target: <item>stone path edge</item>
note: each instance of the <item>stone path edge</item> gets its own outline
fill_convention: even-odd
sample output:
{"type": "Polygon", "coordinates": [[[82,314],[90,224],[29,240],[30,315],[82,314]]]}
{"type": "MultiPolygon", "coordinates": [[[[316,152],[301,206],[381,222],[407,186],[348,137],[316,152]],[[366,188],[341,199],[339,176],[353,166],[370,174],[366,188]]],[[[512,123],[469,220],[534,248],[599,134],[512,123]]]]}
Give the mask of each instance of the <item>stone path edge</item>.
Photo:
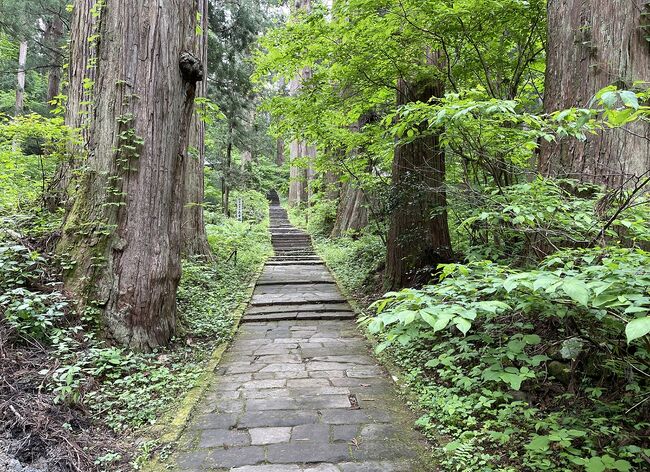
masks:
{"type": "MultiPolygon", "coordinates": [[[[257,282],[261,276],[267,261],[272,256],[272,252],[260,265],[253,274],[246,291],[246,298],[233,310],[233,323],[228,340],[221,343],[212,351],[210,358],[195,386],[186,393],[180,401],[180,405],[166,414],[153,426],[147,429],[145,433],[139,437],[140,441],[156,441],[156,451],[161,451],[177,442],[185,431],[198,404],[212,384],[218,381],[218,377],[215,373],[225,352],[231,344],[240,326],[243,316],[251,301],[257,282]]],[[[151,457],[146,458],[140,469],[143,472],[160,472],[168,470],[168,463],[159,457],[158,453],[154,452],[151,457]]]]}
{"type": "MultiPolygon", "coordinates": [[[[385,355],[376,353],[376,348],[379,343],[377,339],[357,324],[357,329],[368,342],[369,346],[372,350],[373,357],[385,368],[389,375],[391,380],[395,386],[396,391],[399,396],[406,400],[406,406],[416,417],[420,417],[424,414],[424,410],[418,406],[416,395],[402,380],[405,376],[404,372],[385,355]]],[[[357,316],[363,315],[363,310],[358,302],[347,289],[331,266],[327,258],[323,255],[319,245],[310,234],[314,251],[322,260],[335,281],[342,295],[348,302],[357,316]]],[[[431,446],[431,441],[427,439],[427,441],[431,446]]]]}

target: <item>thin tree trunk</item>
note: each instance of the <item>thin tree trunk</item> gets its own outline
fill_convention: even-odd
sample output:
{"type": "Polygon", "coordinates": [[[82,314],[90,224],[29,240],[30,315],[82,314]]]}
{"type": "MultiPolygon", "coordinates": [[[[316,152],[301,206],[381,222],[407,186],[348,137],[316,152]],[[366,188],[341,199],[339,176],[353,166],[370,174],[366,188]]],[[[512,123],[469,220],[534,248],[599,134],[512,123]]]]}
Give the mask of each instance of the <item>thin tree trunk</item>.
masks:
{"type": "Polygon", "coordinates": [[[231,124],[228,131],[228,140],[226,152],[226,158],[222,175],[222,210],[225,216],[230,217],[230,212],[229,203],[230,191],[228,178],[230,173],[232,163],[233,135],[233,125],[231,124]]]}
{"type": "MultiPolygon", "coordinates": [[[[306,169],[298,165],[291,165],[290,170],[289,192],[288,201],[290,205],[297,205],[307,201],[307,180],[306,169]]],[[[305,151],[305,144],[300,141],[292,141],[290,148],[290,162],[293,162],[304,157],[305,151]]]]}
{"type": "Polygon", "coordinates": [[[279,138],[276,143],[276,165],[281,166],[284,164],[285,160],[285,143],[283,139],[279,138]]]}
{"type": "MultiPolygon", "coordinates": [[[[197,112],[193,114],[190,139],[191,152],[185,162],[184,202],[182,228],[182,251],[185,256],[201,255],[211,257],[211,251],[206,236],[204,216],[204,186],[205,148],[205,124],[200,118],[197,112]]],[[[196,0],[200,20],[201,34],[196,37],[196,50],[203,63],[203,75],[207,78],[208,50],[208,0],[196,0]]],[[[197,84],[197,97],[205,97],[207,93],[207,82],[203,81],[197,84]]]]}
{"type": "MultiPolygon", "coordinates": [[[[134,349],[148,350],[167,343],[176,328],[176,289],[180,278],[181,228],[183,201],[184,165],[187,155],[196,85],[202,78],[202,66],[197,58],[189,53],[194,47],[197,9],[195,2],[167,2],[162,9],[159,2],[145,0],[107,0],[100,10],[100,25],[95,89],[99,91],[93,103],[93,120],[89,131],[90,155],[73,207],[67,217],[59,250],[75,263],[75,267],[65,273],[65,287],[78,300],[81,308],[92,307],[100,311],[107,336],[134,349]]],[[[74,16],[82,15],[86,1],[78,0],[74,16]]],[[[77,68],[84,58],[71,56],[72,67],[77,68]]],[[[74,40],[81,40],[79,31],[73,31],[74,40]]]]}
{"type": "Polygon", "coordinates": [[[55,99],[60,93],[60,87],[62,76],[62,67],[61,62],[62,56],[59,52],[64,33],[64,24],[60,17],[56,16],[47,22],[44,38],[45,43],[50,50],[49,55],[50,64],[48,74],[48,82],[47,101],[51,109],[56,107],[55,99]]]}
{"type": "MultiPolygon", "coordinates": [[[[646,38],[647,34],[641,27],[644,12],[650,14],[650,2],[646,0],[613,1],[609,0],[550,0],[548,4],[548,59],[545,94],[545,109],[550,112],[573,107],[588,107],[596,92],[608,85],[615,84],[622,88],[631,88],[635,81],[650,81],[650,46],[646,38]]],[[[604,130],[582,142],[572,139],[564,139],[554,143],[542,143],[539,168],[544,175],[576,178],[585,181],[618,186],[634,175],[639,175],[650,169],[650,124],[645,121],[628,126],[628,130],[604,130]]]]}
{"type": "Polygon", "coordinates": [[[27,41],[21,41],[19,47],[19,52],[16,93],[15,108],[15,116],[21,115],[24,111],[25,86],[26,80],[26,66],[28,47],[27,41]]]}
{"type": "MultiPolygon", "coordinates": [[[[395,150],[392,172],[394,206],[390,216],[390,226],[387,241],[387,261],[385,277],[386,288],[397,289],[415,284],[428,282],[438,264],[450,262],[453,257],[446,208],[445,173],[445,156],[437,135],[433,135],[420,138],[411,143],[398,146],[395,150]]],[[[398,83],[397,104],[401,105],[417,101],[426,102],[433,97],[441,97],[445,91],[442,81],[410,82],[400,79],[398,83]]]]}
{"type": "MultiPolygon", "coordinates": [[[[290,176],[288,202],[290,206],[295,206],[307,201],[307,178],[305,168],[296,162],[302,159],[306,153],[306,143],[300,140],[294,140],[290,145],[290,176]]],[[[296,78],[291,81],[289,87],[289,95],[296,95],[300,89],[300,79],[296,78]]]]}
{"type": "MultiPolygon", "coordinates": [[[[311,151],[311,147],[305,142],[301,140],[297,140],[291,143],[290,152],[290,171],[289,194],[288,201],[289,205],[298,205],[309,201],[309,190],[308,186],[309,172],[305,167],[298,164],[294,165],[294,162],[308,156],[311,151]]],[[[289,88],[289,95],[297,95],[301,87],[302,81],[309,77],[311,71],[306,67],[299,76],[290,81],[289,88]]],[[[295,11],[303,10],[308,13],[312,10],[311,0],[295,0],[294,5],[295,11]]]]}

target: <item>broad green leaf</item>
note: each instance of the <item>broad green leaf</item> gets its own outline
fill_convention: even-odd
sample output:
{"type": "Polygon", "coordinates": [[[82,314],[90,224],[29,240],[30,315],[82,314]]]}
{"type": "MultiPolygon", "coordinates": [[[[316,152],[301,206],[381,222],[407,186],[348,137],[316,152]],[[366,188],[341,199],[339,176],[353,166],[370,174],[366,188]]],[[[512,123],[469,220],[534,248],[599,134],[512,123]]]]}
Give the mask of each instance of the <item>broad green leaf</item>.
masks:
{"type": "Polygon", "coordinates": [[[549,449],[550,439],[546,436],[535,436],[533,439],[525,448],[536,451],[545,451],[549,449]]]}
{"type": "Polygon", "coordinates": [[[631,91],[622,91],[618,94],[625,105],[625,106],[637,109],[639,108],[639,103],[637,97],[635,93],[631,91]]]}
{"type": "Polygon", "coordinates": [[[583,281],[573,278],[567,278],[563,280],[562,288],[567,295],[572,299],[578,303],[584,306],[588,306],[589,296],[589,290],[587,286],[583,281]]]}
{"type": "Polygon", "coordinates": [[[638,318],[633,320],[628,323],[625,330],[627,338],[627,342],[629,343],[650,333],[650,317],[646,316],[648,317],[638,318]]]}
{"type": "Polygon", "coordinates": [[[409,310],[405,310],[407,311],[400,312],[398,313],[398,317],[401,323],[405,324],[403,325],[408,325],[412,323],[415,319],[417,313],[415,311],[409,310]]]}
{"type": "Polygon", "coordinates": [[[435,327],[437,322],[437,318],[435,317],[423,310],[424,311],[420,311],[420,315],[425,322],[431,326],[434,330],[435,332],[435,327]]]}
{"type": "Polygon", "coordinates": [[[466,319],[458,317],[455,320],[455,324],[458,329],[464,334],[462,335],[466,335],[467,333],[471,328],[471,322],[466,319]]]}
{"type": "Polygon", "coordinates": [[[437,332],[442,330],[446,328],[451,320],[455,317],[455,315],[450,313],[442,313],[438,318],[433,325],[434,331],[435,332],[437,332]]]}

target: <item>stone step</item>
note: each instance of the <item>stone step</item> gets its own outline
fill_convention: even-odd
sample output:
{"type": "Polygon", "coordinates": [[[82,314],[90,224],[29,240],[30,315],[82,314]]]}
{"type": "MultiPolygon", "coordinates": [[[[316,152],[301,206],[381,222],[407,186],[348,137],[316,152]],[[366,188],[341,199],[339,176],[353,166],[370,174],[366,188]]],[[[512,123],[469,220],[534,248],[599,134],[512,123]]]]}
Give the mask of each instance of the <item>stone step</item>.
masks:
{"type": "Polygon", "coordinates": [[[336,287],[334,284],[319,282],[315,282],[310,284],[302,284],[288,283],[280,282],[282,283],[268,284],[258,284],[254,291],[254,295],[269,294],[275,295],[286,294],[300,294],[309,293],[314,291],[328,293],[335,295],[337,294],[336,287]]]}
{"type": "Polygon", "coordinates": [[[302,313],[296,312],[289,312],[285,313],[264,314],[256,315],[246,315],[242,317],[242,323],[259,322],[279,321],[296,320],[339,320],[354,319],[356,316],[354,312],[306,312],[302,313]]]}
{"type": "Polygon", "coordinates": [[[257,295],[253,295],[251,303],[252,307],[280,305],[302,305],[314,303],[323,304],[334,304],[347,303],[347,300],[340,295],[336,293],[310,292],[312,293],[294,294],[283,294],[273,295],[267,294],[257,295]]]}
{"type": "Polygon", "coordinates": [[[285,305],[281,304],[277,305],[267,306],[250,307],[246,312],[246,314],[267,314],[274,313],[297,312],[335,312],[352,311],[350,306],[346,303],[333,303],[329,304],[319,303],[311,303],[313,304],[291,305],[285,305]]]}
{"type": "Polygon", "coordinates": [[[320,261],[276,261],[274,262],[267,262],[266,266],[315,266],[324,265],[324,263],[320,261]]]}
{"type": "Polygon", "coordinates": [[[325,284],[330,284],[334,285],[337,283],[333,280],[316,280],[312,279],[307,279],[287,281],[274,281],[270,280],[262,281],[258,281],[257,286],[265,286],[298,285],[325,284]]]}
{"type": "Polygon", "coordinates": [[[302,279],[306,277],[316,280],[321,283],[335,283],[329,274],[325,272],[321,274],[315,273],[301,273],[294,276],[289,276],[274,274],[267,274],[259,279],[259,283],[263,283],[276,284],[280,281],[282,283],[293,283],[302,279]]]}
{"type": "Polygon", "coordinates": [[[315,255],[313,256],[289,255],[286,255],[282,256],[275,256],[270,259],[273,260],[275,259],[278,260],[320,260],[320,257],[315,255]]]}

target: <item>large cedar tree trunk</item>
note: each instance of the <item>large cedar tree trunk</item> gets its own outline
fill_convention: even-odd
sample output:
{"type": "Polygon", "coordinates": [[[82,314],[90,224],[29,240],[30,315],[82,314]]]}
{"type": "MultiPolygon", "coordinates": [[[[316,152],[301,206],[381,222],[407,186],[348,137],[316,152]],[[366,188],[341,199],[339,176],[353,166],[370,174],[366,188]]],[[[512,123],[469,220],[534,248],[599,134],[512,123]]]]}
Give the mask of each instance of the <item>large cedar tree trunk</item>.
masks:
{"type": "MultiPolygon", "coordinates": [[[[307,153],[307,143],[301,140],[293,140],[290,145],[289,159],[290,165],[290,176],[288,202],[291,205],[298,205],[307,201],[308,197],[307,186],[307,170],[296,162],[304,158],[307,153]]],[[[291,80],[288,93],[293,96],[299,92],[301,84],[301,80],[298,78],[291,80]]]]}
{"type": "MultiPolygon", "coordinates": [[[[332,233],[332,237],[340,237],[348,231],[358,231],[368,225],[368,210],[366,205],[365,194],[357,181],[352,180],[341,185],[339,195],[339,203],[337,211],[336,219],[332,233]]],[[[375,116],[373,112],[362,115],[356,123],[350,127],[352,132],[360,132],[364,126],[371,122],[375,116]]],[[[353,151],[352,155],[353,157],[364,149],[358,149],[353,151]]],[[[350,176],[354,179],[354,175],[350,176]]]]}
{"type": "Polygon", "coordinates": [[[288,201],[290,205],[296,205],[307,201],[307,173],[305,168],[298,165],[292,165],[295,161],[304,157],[306,152],[306,146],[304,142],[295,140],[290,144],[290,161],[292,164],[290,168],[290,177],[288,201]]]}
{"type": "MultiPolygon", "coordinates": [[[[445,172],[445,156],[437,135],[433,135],[420,138],[411,143],[398,146],[395,150],[392,171],[393,196],[394,202],[390,217],[390,226],[387,241],[387,261],[385,277],[386,288],[397,289],[416,284],[428,282],[431,274],[438,264],[450,262],[453,258],[446,209],[445,172]]],[[[439,81],[410,82],[398,80],[397,105],[418,101],[426,102],[433,97],[441,97],[444,92],[444,85],[439,81]]]]}
{"type": "MultiPolygon", "coordinates": [[[[610,84],[629,89],[635,81],[650,81],[650,44],[645,37],[649,34],[641,26],[644,20],[643,13],[650,14],[650,0],[613,1],[609,0],[548,0],[548,59],[545,98],[545,109],[550,112],[572,107],[588,107],[596,92],[610,84]]],[[[588,138],[584,143],[570,138],[554,143],[544,143],[541,150],[540,171],[548,176],[565,176],[616,187],[633,175],[639,175],[650,170],[650,123],[641,122],[630,126],[628,130],[606,130],[588,138]]]]}
{"type": "MultiPolygon", "coordinates": [[[[167,343],[176,328],[176,289],[180,278],[181,226],[183,204],[184,162],[187,156],[196,84],[201,78],[203,68],[196,57],[189,54],[195,44],[197,7],[196,2],[177,0],[106,0],[99,17],[99,42],[97,52],[95,92],[89,136],[89,157],[73,207],[67,217],[59,250],[76,265],[64,275],[66,288],[79,302],[81,307],[93,307],[99,311],[107,335],[120,343],[136,349],[147,350],[167,343]]],[[[76,1],[75,16],[83,15],[85,0],[76,1]]],[[[76,69],[86,58],[72,55],[71,62],[76,69]]],[[[75,29],[72,34],[78,41],[80,32],[75,29]]]]}
{"type": "Polygon", "coordinates": [[[284,164],[285,158],[284,153],[285,155],[285,143],[283,139],[282,138],[278,138],[276,142],[276,165],[281,166],[284,164]]]}
{"type": "MultiPolygon", "coordinates": [[[[191,256],[196,255],[211,256],[211,251],[206,237],[204,217],[204,189],[205,145],[205,124],[196,112],[192,120],[190,139],[191,152],[185,162],[184,200],[182,230],[182,251],[184,255],[191,256]]],[[[203,74],[207,78],[208,30],[208,0],[196,0],[201,24],[201,35],[197,35],[195,49],[203,64],[203,74]]],[[[207,81],[203,81],[197,84],[197,97],[205,97],[207,93],[207,81]]]]}
{"type": "Polygon", "coordinates": [[[343,236],[346,232],[351,231],[357,232],[367,226],[368,222],[368,211],[365,202],[364,192],[352,182],[345,182],[341,187],[336,219],[332,233],[332,237],[338,237],[343,236]]]}

